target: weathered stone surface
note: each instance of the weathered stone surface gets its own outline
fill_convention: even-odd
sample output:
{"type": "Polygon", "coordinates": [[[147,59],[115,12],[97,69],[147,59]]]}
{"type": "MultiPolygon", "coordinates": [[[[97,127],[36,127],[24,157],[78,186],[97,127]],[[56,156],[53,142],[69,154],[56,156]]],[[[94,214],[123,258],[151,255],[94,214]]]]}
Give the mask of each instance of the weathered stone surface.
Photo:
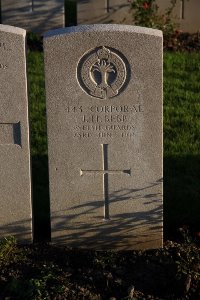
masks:
{"type": "Polygon", "coordinates": [[[0,238],[10,235],[15,236],[19,242],[30,242],[32,238],[31,195],[30,162],[29,130],[28,119],[28,112],[26,66],[25,39],[26,33],[24,30],[9,26],[0,25],[0,171],[0,211],[1,215],[0,220],[0,238]]]}
{"type": "Polygon", "coordinates": [[[62,243],[76,247],[102,249],[139,249],[154,248],[162,246],[162,32],[140,27],[116,25],[88,25],[53,31],[46,34],[44,40],[48,129],[50,186],[52,231],[52,242],[62,243]]]}
{"type": "Polygon", "coordinates": [[[64,0],[47,0],[43,1],[39,0],[22,0],[18,1],[10,0],[1,0],[2,14],[2,23],[4,24],[16,26],[23,28],[29,31],[37,32],[42,33],[48,30],[63,27],[64,25],[64,0]]]}

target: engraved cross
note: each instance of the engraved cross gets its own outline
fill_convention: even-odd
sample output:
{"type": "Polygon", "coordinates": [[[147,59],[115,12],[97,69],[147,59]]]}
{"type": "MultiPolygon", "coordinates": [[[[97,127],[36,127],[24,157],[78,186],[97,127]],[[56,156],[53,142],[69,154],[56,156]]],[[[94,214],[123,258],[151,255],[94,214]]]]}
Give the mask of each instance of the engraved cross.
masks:
{"type": "Polygon", "coordinates": [[[96,174],[103,175],[103,184],[104,204],[104,218],[105,220],[109,220],[110,219],[109,212],[109,175],[126,174],[131,175],[131,169],[121,170],[109,170],[108,165],[108,144],[102,144],[102,156],[103,166],[102,170],[88,170],[80,169],[80,174],[81,176],[91,174],[96,174]]]}

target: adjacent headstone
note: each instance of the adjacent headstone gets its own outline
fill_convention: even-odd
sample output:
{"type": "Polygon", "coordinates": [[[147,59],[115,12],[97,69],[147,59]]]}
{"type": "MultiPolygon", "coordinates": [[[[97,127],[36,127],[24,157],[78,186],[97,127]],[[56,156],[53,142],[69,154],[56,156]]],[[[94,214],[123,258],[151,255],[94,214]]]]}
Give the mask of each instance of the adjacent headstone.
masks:
{"type": "Polygon", "coordinates": [[[0,171],[0,210],[1,214],[0,221],[0,238],[11,235],[16,237],[19,242],[28,242],[32,241],[31,192],[30,163],[29,129],[28,120],[27,81],[26,72],[26,63],[25,42],[26,32],[21,29],[9,26],[0,25],[0,171]]]}
{"type": "Polygon", "coordinates": [[[162,246],[162,33],[157,30],[132,26],[112,25],[85,25],[56,31],[52,31],[46,34],[44,40],[48,129],[50,185],[52,231],[52,242],[76,247],[102,249],[117,249],[121,250],[154,248],[162,246]]]}
{"type": "Polygon", "coordinates": [[[64,25],[64,0],[48,0],[44,1],[38,0],[22,0],[18,1],[12,0],[1,0],[2,18],[2,23],[4,24],[16,26],[23,28],[29,31],[37,32],[42,33],[48,30],[63,27],[64,25]]]}

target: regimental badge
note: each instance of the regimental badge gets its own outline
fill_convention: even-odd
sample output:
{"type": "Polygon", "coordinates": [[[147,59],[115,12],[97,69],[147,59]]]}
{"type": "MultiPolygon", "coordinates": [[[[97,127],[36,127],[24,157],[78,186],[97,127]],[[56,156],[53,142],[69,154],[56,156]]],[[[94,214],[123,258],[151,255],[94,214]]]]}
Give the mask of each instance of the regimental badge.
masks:
{"type": "Polygon", "coordinates": [[[123,56],[117,51],[108,47],[102,46],[90,51],[83,56],[80,60],[77,67],[77,77],[80,85],[85,92],[90,95],[97,98],[104,99],[112,98],[118,95],[122,90],[127,80],[127,68],[125,60],[123,56]]]}

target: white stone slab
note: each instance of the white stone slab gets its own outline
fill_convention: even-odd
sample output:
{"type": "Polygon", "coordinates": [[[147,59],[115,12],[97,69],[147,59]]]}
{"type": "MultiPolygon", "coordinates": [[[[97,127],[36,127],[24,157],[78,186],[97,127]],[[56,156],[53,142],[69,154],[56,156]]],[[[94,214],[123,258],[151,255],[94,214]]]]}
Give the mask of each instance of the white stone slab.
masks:
{"type": "Polygon", "coordinates": [[[31,187],[30,168],[30,156],[29,135],[28,112],[27,80],[26,69],[26,59],[25,44],[26,32],[18,28],[8,26],[0,25],[0,171],[0,225],[0,238],[11,235],[16,237],[19,242],[30,242],[32,238],[31,187]]]}
{"type": "Polygon", "coordinates": [[[1,0],[2,14],[2,23],[4,24],[16,26],[23,28],[29,31],[37,32],[42,33],[48,30],[57,28],[64,27],[64,0],[47,0],[43,1],[39,0],[22,0],[18,1],[10,0],[1,0]]]}
{"type": "Polygon", "coordinates": [[[48,129],[50,186],[52,233],[52,241],[76,247],[102,249],[116,249],[121,250],[154,248],[162,246],[162,35],[160,31],[141,27],[114,25],[88,25],[53,31],[46,34],[44,40],[48,129]]]}

